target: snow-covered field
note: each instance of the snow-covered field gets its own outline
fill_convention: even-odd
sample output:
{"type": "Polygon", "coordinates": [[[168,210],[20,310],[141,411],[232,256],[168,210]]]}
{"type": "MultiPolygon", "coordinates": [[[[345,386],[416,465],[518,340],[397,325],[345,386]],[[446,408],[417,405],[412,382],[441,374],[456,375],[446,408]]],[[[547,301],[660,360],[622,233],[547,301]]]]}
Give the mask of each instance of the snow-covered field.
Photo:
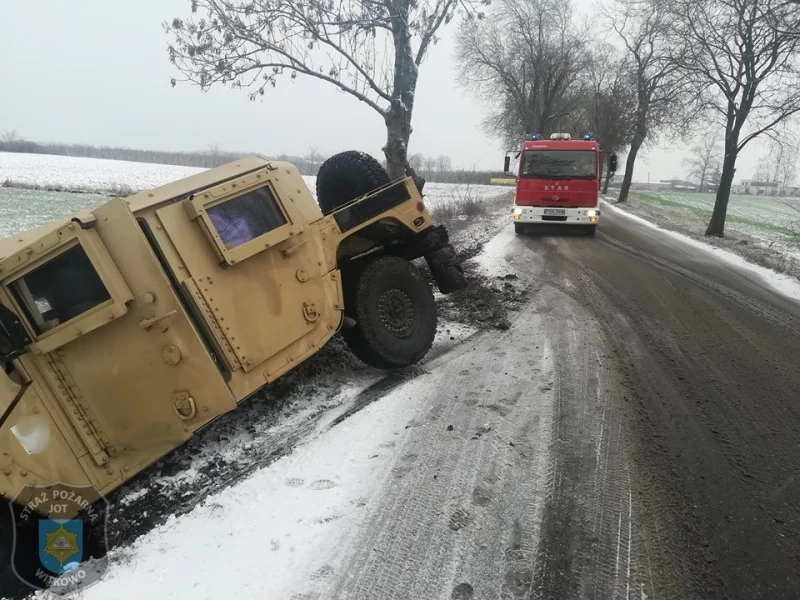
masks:
{"type": "MultiPolygon", "coordinates": [[[[43,190],[59,190],[73,192],[111,193],[125,195],[171,182],[205,170],[201,168],[88,158],[49,155],[6,153],[0,152],[0,186],[5,185],[12,190],[21,187],[34,187],[43,190]]],[[[509,189],[503,186],[447,184],[430,182],[425,184],[424,193],[426,202],[431,208],[441,201],[458,200],[468,196],[480,197],[486,199],[506,193],[509,189]]],[[[302,176],[313,196],[316,177],[302,176]]],[[[21,203],[27,198],[20,196],[21,203]]]]}
{"type": "Polygon", "coordinates": [[[82,192],[110,192],[123,193],[127,191],[136,191],[165,184],[204,170],[198,168],[78,157],[0,152],[0,184],[6,181],[11,185],[35,186],[40,188],[82,192]]]}
{"type": "MultiPolygon", "coordinates": [[[[731,195],[728,207],[727,228],[733,231],[737,231],[792,248],[800,248],[800,198],[741,195],[731,195]]],[[[631,191],[631,200],[646,203],[690,217],[694,217],[707,221],[713,209],[715,198],[715,194],[686,193],[666,191],[631,191]]]]}

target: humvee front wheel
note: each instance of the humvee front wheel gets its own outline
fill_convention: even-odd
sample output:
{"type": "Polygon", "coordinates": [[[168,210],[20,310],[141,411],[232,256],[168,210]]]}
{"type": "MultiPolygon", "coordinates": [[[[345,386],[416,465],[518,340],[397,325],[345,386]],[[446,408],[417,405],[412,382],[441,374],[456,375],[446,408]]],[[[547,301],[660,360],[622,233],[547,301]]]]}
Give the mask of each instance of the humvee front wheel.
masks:
{"type": "Polygon", "coordinates": [[[410,262],[394,256],[384,256],[369,262],[349,284],[345,292],[345,314],[356,321],[356,325],[342,331],[343,338],[355,356],[368,365],[383,369],[402,368],[416,363],[427,354],[435,336],[437,324],[437,312],[433,293],[428,283],[410,262]]]}
{"type": "Polygon", "coordinates": [[[334,155],[323,162],[319,169],[316,180],[317,201],[322,211],[326,214],[355,199],[389,183],[389,175],[377,159],[366,153],[359,151],[346,151],[334,155]]]}

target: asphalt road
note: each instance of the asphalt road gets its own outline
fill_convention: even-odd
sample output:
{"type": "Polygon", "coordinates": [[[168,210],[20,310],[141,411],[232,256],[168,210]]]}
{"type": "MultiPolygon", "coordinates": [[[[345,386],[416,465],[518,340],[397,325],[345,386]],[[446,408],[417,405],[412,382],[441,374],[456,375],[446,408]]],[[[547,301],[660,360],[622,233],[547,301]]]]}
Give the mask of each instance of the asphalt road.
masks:
{"type": "Polygon", "coordinates": [[[460,348],[425,365],[431,383],[396,452],[397,459],[355,542],[342,552],[338,574],[317,591],[319,597],[477,600],[547,598],[790,599],[800,595],[800,305],[775,294],[759,278],[661,233],[607,211],[595,239],[574,235],[515,236],[507,232],[495,240],[507,267],[530,285],[530,300],[507,332],[482,334],[460,348]]]}
{"type": "MultiPolygon", "coordinates": [[[[608,210],[596,240],[547,237],[523,241],[529,251],[544,255],[547,273],[543,280],[572,295],[581,306],[587,307],[603,335],[613,368],[626,392],[622,399],[621,426],[626,432],[635,490],[645,501],[639,522],[645,534],[658,532],[653,523],[648,523],[647,501],[663,512],[674,551],[663,556],[667,564],[651,564],[654,573],[678,560],[682,568],[674,574],[690,582],[687,591],[698,597],[763,598],[800,598],[800,304],[775,294],[761,279],[670,237],[608,210]]],[[[648,597],[664,597],[654,588],[648,597]]]]}

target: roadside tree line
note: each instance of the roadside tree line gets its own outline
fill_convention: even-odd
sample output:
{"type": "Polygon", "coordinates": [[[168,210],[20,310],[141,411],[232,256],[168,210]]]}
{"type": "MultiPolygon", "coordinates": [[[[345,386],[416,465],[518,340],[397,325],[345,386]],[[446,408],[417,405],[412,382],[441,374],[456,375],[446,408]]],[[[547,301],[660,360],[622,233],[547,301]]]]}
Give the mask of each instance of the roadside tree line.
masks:
{"type": "Polygon", "coordinates": [[[706,235],[722,236],[737,159],[742,150],[754,140],[765,135],[771,140],[768,154],[762,162],[759,175],[772,181],[793,179],[796,166],[796,147],[786,133],[793,117],[800,111],[800,71],[798,67],[800,3],[777,0],[607,0],[596,5],[596,13],[584,24],[574,18],[570,0],[496,0],[493,17],[482,22],[466,21],[461,25],[457,57],[463,79],[487,105],[486,129],[514,146],[525,132],[591,129],[607,151],[628,152],[618,202],[626,202],[640,148],[662,139],[674,139],[679,149],[693,136],[697,141],[683,165],[700,187],[716,189],[716,201],[706,235]],[[699,128],[701,136],[686,135],[699,128]]]}

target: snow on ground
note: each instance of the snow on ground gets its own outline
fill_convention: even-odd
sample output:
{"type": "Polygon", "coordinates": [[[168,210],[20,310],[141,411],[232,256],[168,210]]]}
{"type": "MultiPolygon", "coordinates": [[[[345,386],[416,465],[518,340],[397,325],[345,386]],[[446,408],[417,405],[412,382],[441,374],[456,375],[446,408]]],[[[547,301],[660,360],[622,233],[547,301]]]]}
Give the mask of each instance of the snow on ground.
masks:
{"type": "Polygon", "coordinates": [[[434,208],[439,204],[443,202],[452,202],[459,203],[471,198],[476,198],[484,200],[494,199],[508,193],[510,188],[506,186],[494,185],[472,184],[455,184],[432,182],[426,182],[423,188],[424,199],[428,208],[434,208]]]}
{"type": "MultiPolygon", "coordinates": [[[[424,388],[435,374],[426,374],[415,379],[333,427],[321,436],[313,437],[276,462],[243,481],[212,496],[187,515],[169,518],[166,523],[138,539],[131,547],[111,553],[111,569],[101,582],[83,592],[82,600],[114,598],[120,600],[146,597],[195,600],[227,597],[276,599],[290,598],[307,584],[308,579],[338,568],[338,550],[359,531],[360,518],[396,460],[390,447],[402,445],[406,430],[403,426],[413,415],[424,388]]],[[[334,415],[330,413],[318,429],[325,430],[333,422],[334,415]]]]}
{"type": "MultiPolygon", "coordinates": [[[[798,249],[800,245],[800,199],[788,197],[776,197],[732,194],[729,200],[726,224],[727,230],[740,232],[757,237],[769,243],[776,243],[791,249],[798,249]]],[[[671,191],[648,191],[632,190],[630,194],[631,198],[641,204],[648,205],[673,212],[689,218],[698,218],[705,222],[709,220],[715,201],[715,195],[708,193],[686,193],[671,191]]]]}
{"type": "Polygon", "coordinates": [[[290,598],[314,574],[337,565],[337,550],[358,530],[361,514],[393,464],[394,456],[387,446],[393,441],[400,444],[405,433],[402,426],[414,412],[419,395],[416,390],[427,385],[423,376],[332,428],[323,438],[317,438],[244,481],[213,496],[189,514],[179,518],[171,517],[165,524],[139,539],[129,550],[111,557],[112,568],[103,581],[83,592],[83,600],[158,598],[168,599],[265,598],[290,598]]]}
{"type": "MultiPolygon", "coordinates": [[[[357,378],[341,389],[338,409],[327,411],[314,423],[314,431],[297,443],[291,452],[247,478],[212,494],[187,514],[168,517],[167,521],[139,538],[132,545],[111,552],[109,571],[101,581],[80,593],[81,600],[123,600],[145,598],[198,600],[224,598],[290,599],[307,587],[309,581],[340,570],[341,549],[358,534],[367,510],[398,459],[393,448],[400,448],[411,431],[404,426],[416,412],[427,387],[436,384],[441,372],[434,369],[424,373],[425,363],[476,332],[475,327],[442,320],[432,351],[423,363],[423,372],[342,420],[354,399],[379,376],[357,378]]],[[[493,265],[500,259],[491,255],[502,251],[503,244],[489,243],[476,258],[480,264],[493,265]]],[[[224,440],[226,457],[235,459],[242,455],[246,440],[224,440]]],[[[148,494],[146,488],[133,490],[120,500],[125,505],[148,494]]],[[[300,413],[283,423],[281,427],[297,427],[309,417],[300,413]]],[[[222,443],[197,459],[201,463],[222,449],[222,443]]],[[[194,464],[176,478],[192,477],[200,465],[194,464]]],[[[158,484],[168,483],[169,478],[160,477],[158,484]]]]}
{"type": "Polygon", "coordinates": [[[765,283],[784,296],[800,301],[800,282],[796,279],[776,272],[761,266],[753,264],[738,254],[699,241],[691,237],[675,231],[664,229],[653,223],[624,209],[609,203],[608,199],[603,199],[602,202],[606,208],[620,215],[662,232],[691,246],[708,253],[725,262],[758,275],[765,283]]]}
{"type": "Polygon", "coordinates": [[[99,192],[131,190],[136,191],[165,184],[175,180],[195,174],[204,170],[199,168],[91,158],[33,154],[9,153],[0,152],[0,184],[6,180],[13,184],[20,184],[48,189],[88,192],[99,192]]]}
{"type": "Polygon", "coordinates": [[[492,278],[503,277],[514,270],[510,265],[514,258],[514,252],[510,251],[506,254],[505,249],[516,237],[509,214],[504,217],[507,222],[500,233],[494,237],[485,245],[482,253],[475,257],[475,261],[479,270],[484,276],[492,278]]]}
{"type": "MultiPolygon", "coordinates": [[[[36,187],[44,189],[126,195],[161,185],[201,172],[201,168],[78,157],[0,152],[0,185],[7,181],[10,187],[36,187]]],[[[509,189],[502,186],[484,185],[450,184],[430,182],[424,186],[425,202],[432,206],[440,202],[450,200],[457,201],[467,197],[489,198],[506,193],[509,189]]],[[[315,195],[316,176],[302,176],[312,194],[315,195]]]]}

